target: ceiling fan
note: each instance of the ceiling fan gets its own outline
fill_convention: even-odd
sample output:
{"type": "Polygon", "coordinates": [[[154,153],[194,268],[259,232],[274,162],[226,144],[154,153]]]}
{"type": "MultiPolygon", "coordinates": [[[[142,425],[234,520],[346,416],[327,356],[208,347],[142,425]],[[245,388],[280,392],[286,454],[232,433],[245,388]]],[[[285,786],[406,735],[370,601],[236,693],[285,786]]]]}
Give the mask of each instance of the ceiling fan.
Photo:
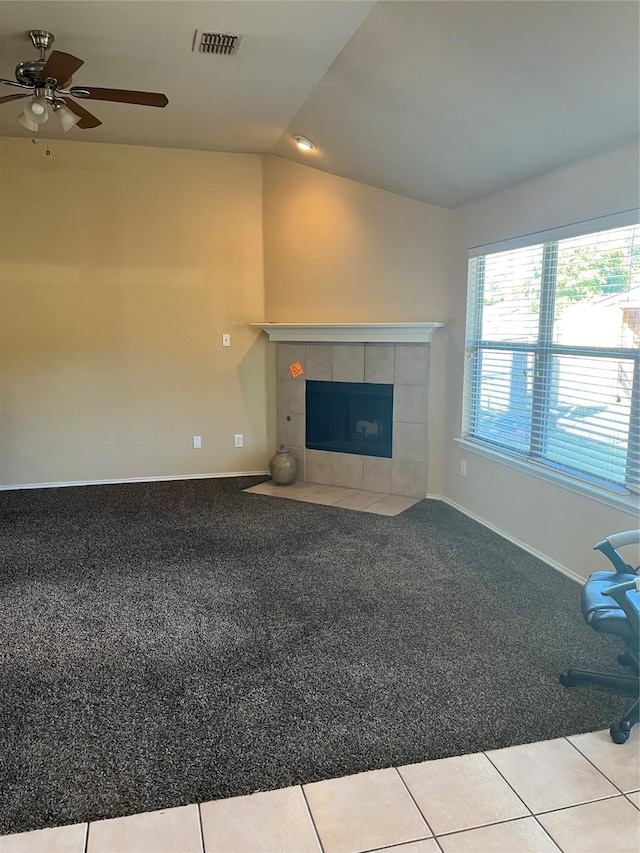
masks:
{"type": "Polygon", "coordinates": [[[69,54],[54,50],[45,61],[45,55],[54,41],[54,34],[43,30],[30,30],[29,35],[34,47],[40,51],[40,59],[18,63],[15,71],[16,81],[0,78],[0,84],[24,90],[19,93],[0,97],[0,104],[30,98],[19,118],[19,122],[30,131],[36,132],[40,124],[48,120],[50,107],[65,132],[77,125],[79,129],[88,129],[100,126],[102,122],[70,97],[158,107],[165,107],[169,101],[164,94],[136,91],[71,85],[73,75],[85,62],[69,54]]]}

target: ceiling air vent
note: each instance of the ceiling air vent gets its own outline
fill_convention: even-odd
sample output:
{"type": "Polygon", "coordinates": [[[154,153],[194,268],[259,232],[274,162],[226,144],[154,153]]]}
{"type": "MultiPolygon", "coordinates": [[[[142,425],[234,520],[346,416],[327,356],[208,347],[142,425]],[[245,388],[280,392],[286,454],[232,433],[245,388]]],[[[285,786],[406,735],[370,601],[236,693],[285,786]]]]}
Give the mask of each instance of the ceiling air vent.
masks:
{"type": "Polygon", "coordinates": [[[241,40],[241,36],[226,33],[214,32],[200,30],[196,30],[194,41],[193,50],[207,54],[234,55],[238,50],[241,40]]]}

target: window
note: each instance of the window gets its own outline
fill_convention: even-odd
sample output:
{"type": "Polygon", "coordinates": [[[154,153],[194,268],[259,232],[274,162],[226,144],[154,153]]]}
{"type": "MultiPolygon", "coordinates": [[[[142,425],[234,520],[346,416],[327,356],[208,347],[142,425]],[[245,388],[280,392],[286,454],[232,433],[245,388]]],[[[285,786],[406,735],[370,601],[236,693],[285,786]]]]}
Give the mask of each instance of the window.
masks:
{"type": "Polygon", "coordinates": [[[466,439],[589,482],[620,491],[638,491],[640,480],[640,351],[640,225],[626,226],[497,251],[484,250],[469,261],[469,306],[467,326],[467,355],[463,435],[466,439]]]}

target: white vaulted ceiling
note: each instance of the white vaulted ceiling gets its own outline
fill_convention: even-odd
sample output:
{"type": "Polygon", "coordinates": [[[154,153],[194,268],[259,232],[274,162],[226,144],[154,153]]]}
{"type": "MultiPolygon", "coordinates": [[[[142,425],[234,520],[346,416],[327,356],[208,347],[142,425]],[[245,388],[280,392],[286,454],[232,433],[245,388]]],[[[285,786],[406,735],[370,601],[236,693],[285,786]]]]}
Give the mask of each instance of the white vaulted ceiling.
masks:
{"type": "MultiPolygon", "coordinates": [[[[635,0],[469,0],[380,0],[113,0],[2,0],[0,7],[0,76],[12,80],[17,62],[38,57],[27,36],[28,29],[49,29],[56,37],[54,48],[85,60],[73,84],[163,92],[170,100],[165,109],[84,100],[83,105],[102,120],[100,128],[64,133],[48,121],[46,137],[179,148],[273,154],[433,204],[454,207],[557,168],[637,140],[639,125],[639,7],[635,0]],[[243,38],[238,53],[232,57],[199,54],[192,49],[196,29],[239,34],[243,38]],[[291,133],[301,133],[315,141],[319,149],[305,156],[294,147],[291,133]]],[[[17,122],[18,103],[0,105],[0,135],[30,137],[17,122]]],[[[16,92],[0,86],[0,96],[16,92]]]]}

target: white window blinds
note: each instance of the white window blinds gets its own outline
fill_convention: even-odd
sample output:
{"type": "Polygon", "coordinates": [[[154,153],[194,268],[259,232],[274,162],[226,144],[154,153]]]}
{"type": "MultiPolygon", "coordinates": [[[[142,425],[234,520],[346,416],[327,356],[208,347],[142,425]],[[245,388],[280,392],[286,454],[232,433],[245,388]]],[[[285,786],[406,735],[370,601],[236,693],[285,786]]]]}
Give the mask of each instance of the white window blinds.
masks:
{"type": "Polygon", "coordinates": [[[640,484],[638,443],[640,438],[640,226],[631,225],[474,256],[469,263],[469,307],[467,333],[467,370],[465,388],[464,437],[571,475],[619,490],[638,490],[640,484]]]}

